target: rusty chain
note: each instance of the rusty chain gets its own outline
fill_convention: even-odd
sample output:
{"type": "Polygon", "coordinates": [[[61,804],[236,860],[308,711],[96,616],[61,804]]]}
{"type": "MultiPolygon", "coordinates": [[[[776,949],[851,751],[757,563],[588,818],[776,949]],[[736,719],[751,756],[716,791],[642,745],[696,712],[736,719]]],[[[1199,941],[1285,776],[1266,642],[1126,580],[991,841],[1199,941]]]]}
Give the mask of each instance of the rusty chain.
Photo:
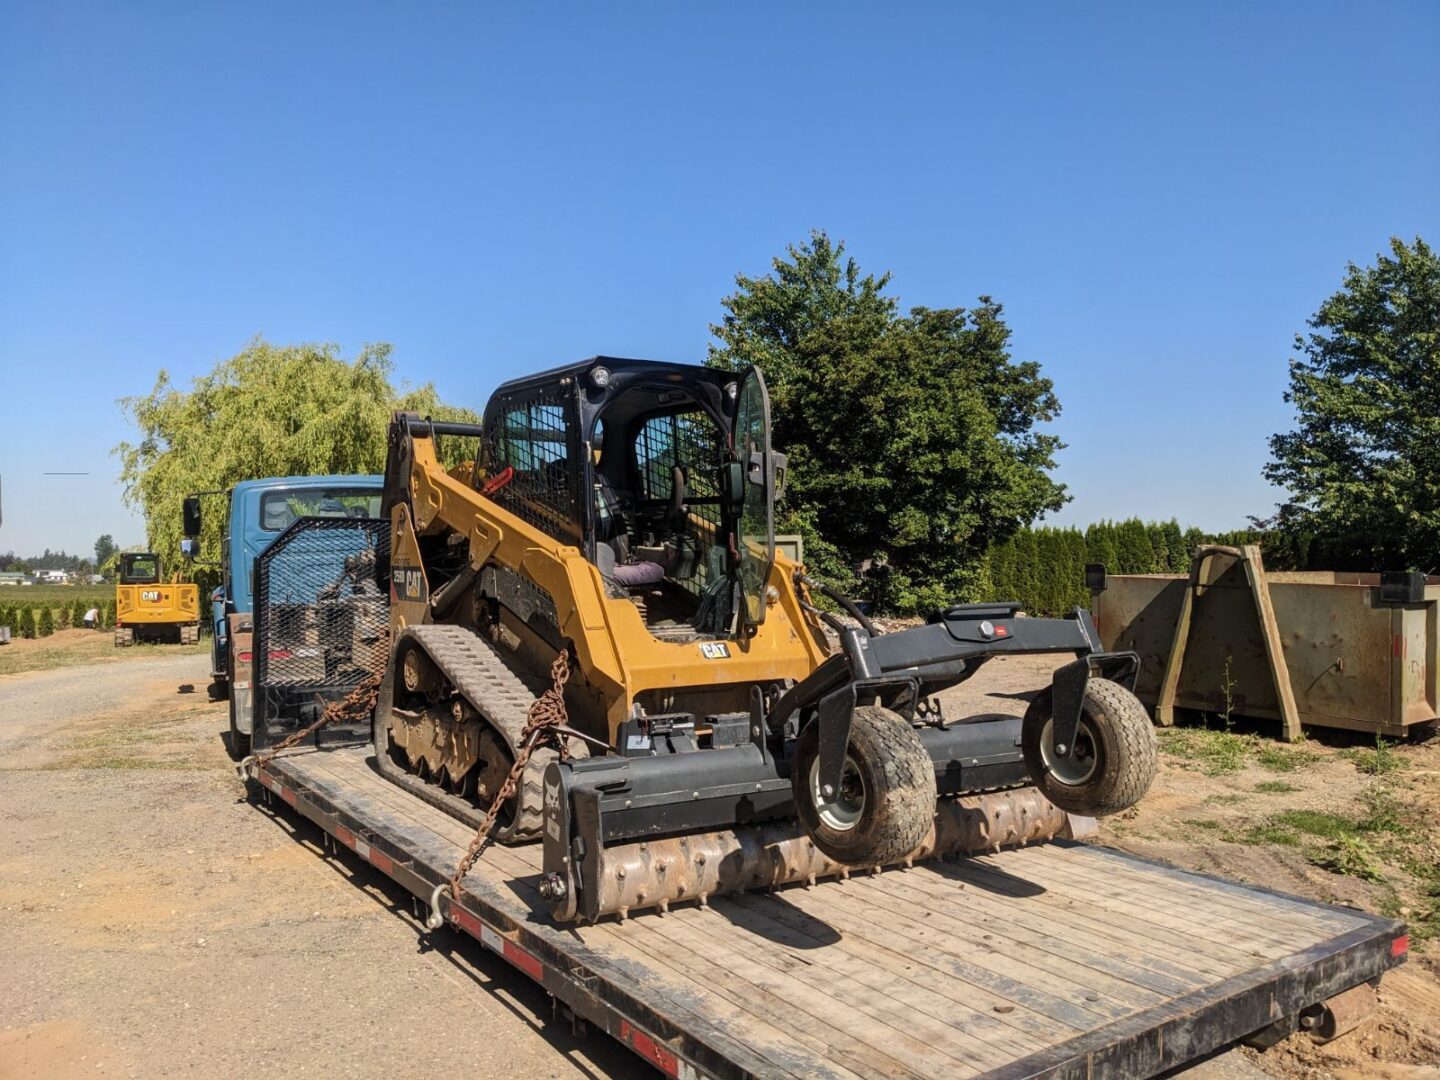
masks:
{"type": "MultiPolygon", "coordinates": [[[[253,765],[257,770],[270,762],[281,752],[299,744],[321,728],[336,722],[361,723],[372,716],[385,672],[382,666],[380,673],[353,688],[345,697],[328,703],[319,718],[306,728],[294,732],[261,753],[249,755],[235,766],[241,782],[248,780],[248,769],[253,765]]],[[[378,656],[387,653],[388,631],[381,634],[371,653],[378,656]]]]}
{"type": "Polygon", "coordinates": [[[489,844],[499,813],[505,802],[516,794],[518,782],[535,750],[547,741],[554,744],[561,759],[566,760],[569,755],[564,729],[569,725],[563,692],[570,675],[568,649],[561,649],[551,667],[552,685],[533,702],[528,712],[515,762],[449,880],[436,886],[431,895],[430,913],[425,923],[430,930],[438,929],[445,921],[440,908],[440,898],[448,888],[452,905],[458,901],[461,882],[489,844]]]}

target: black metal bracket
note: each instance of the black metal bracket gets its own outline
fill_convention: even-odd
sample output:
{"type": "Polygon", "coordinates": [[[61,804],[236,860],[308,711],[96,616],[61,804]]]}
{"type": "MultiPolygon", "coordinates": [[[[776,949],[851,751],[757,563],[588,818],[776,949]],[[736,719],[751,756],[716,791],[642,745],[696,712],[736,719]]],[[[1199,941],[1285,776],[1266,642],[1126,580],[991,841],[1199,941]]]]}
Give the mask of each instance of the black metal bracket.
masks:
{"type": "Polygon", "coordinates": [[[1139,666],[1138,654],[1131,652],[1115,653],[1093,653],[1057,668],[1052,677],[1052,752],[1058,757],[1068,757],[1073,749],[1082,711],[1085,693],[1090,677],[1101,677],[1118,683],[1133,692],[1139,666]]]}

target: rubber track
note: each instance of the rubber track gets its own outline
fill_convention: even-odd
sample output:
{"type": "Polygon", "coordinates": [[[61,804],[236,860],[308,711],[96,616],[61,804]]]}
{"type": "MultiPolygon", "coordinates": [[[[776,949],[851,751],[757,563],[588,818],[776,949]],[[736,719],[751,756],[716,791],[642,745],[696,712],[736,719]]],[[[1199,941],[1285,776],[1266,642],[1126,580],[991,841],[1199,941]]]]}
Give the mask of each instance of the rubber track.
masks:
{"type": "MultiPolygon", "coordinates": [[[[419,643],[455,690],[505,739],[512,755],[518,755],[520,737],[536,696],[508,666],[495,648],[471,630],[463,626],[432,624],[407,628],[401,639],[409,638],[419,643]]],[[[521,777],[514,819],[508,827],[496,826],[496,838],[507,845],[539,838],[543,825],[543,773],[556,754],[546,747],[533,753],[521,777]]]]}

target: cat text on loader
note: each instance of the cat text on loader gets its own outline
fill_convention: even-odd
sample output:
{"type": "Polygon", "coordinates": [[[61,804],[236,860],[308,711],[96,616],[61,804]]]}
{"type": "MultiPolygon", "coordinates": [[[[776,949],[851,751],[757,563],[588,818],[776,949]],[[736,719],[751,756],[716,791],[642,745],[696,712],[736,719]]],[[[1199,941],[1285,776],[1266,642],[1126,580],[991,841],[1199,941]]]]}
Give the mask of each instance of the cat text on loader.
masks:
{"type": "Polygon", "coordinates": [[[196,583],[162,582],[161,558],[155,553],[126,552],[119,556],[116,592],[116,618],[113,643],[122,648],[143,641],[195,644],[199,639],[199,593],[196,583]]]}
{"type": "Polygon", "coordinates": [[[480,821],[512,767],[528,709],[561,649],[571,657],[564,699],[570,725],[590,739],[561,761],[551,749],[535,753],[500,817],[495,839],[509,844],[544,839],[542,892],[558,920],[587,919],[787,882],[1067,834],[1067,813],[1092,816],[1122,811],[1145,794],[1156,770],[1154,730],[1133,694],[1134,655],[1102,653],[1088,612],[1053,620],[1020,617],[1014,603],[953,606],[912,629],[881,634],[856,607],[775,552],[773,516],[787,461],[770,446],[769,405],[762,374],[600,357],[502,384],[479,425],[441,423],[397,413],[389,434],[384,504],[392,525],[391,658],[375,713],[376,756],[386,777],[472,825],[480,821]],[[996,655],[1024,652],[1072,653],[1021,719],[944,716],[935,698],[996,655]],[[460,438],[475,460],[447,471],[435,442],[460,438]],[[852,616],[847,622],[816,608],[817,591],[852,616]]]}

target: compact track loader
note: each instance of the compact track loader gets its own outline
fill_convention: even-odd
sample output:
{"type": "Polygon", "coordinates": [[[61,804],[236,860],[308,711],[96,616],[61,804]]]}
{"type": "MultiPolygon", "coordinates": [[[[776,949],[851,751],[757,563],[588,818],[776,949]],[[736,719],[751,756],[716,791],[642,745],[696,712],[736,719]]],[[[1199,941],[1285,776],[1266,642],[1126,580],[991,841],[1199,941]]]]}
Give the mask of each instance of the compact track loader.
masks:
{"type": "Polygon", "coordinates": [[[911,629],[881,634],[858,608],[775,551],[773,516],[787,461],[770,446],[769,405],[762,374],[601,357],[502,384],[490,400],[481,425],[436,422],[401,412],[390,427],[383,511],[390,521],[390,658],[375,711],[376,756],[384,776],[473,826],[479,824],[516,762],[528,711],[562,651],[570,661],[562,693],[569,726],[583,735],[563,759],[547,748],[531,756],[494,834],[503,844],[544,840],[543,894],[558,920],[587,919],[746,889],[1056,836],[1067,830],[1067,814],[1102,815],[1128,808],[1146,792],[1155,772],[1155,740],[1148,717],[1132,693],[1136,656],[1102,652],[1088,612],[1065,619],[1024,618],[1013,603],[954,606],[911,629]],[[936,697],[997,655],[1024,652],[1072,653],[1022,719],[944,716],[936,697]],[[459,438],[476,447],[474,461],[446,470],[436,440],[459,438]],[[819,609],[817,592],[851,617],[846,621],[819,609]]]}

